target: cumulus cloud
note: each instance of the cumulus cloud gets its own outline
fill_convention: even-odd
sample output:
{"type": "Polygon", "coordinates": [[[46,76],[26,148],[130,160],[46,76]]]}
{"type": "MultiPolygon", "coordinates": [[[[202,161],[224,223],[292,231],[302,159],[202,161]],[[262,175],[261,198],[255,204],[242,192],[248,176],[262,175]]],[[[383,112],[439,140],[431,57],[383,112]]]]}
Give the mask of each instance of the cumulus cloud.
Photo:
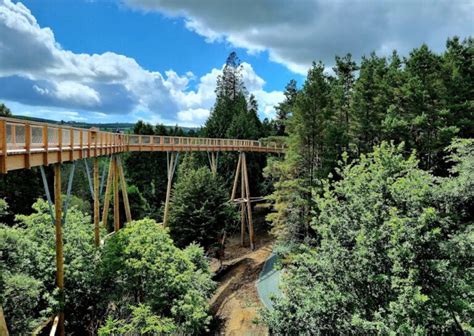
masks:
{"type": "MultiPolygon", "coordinates": [[[[20,3],[14,3],[9,0],[0,0],[0,79],[0,98],[25,105],[57,107],[87,111],[91,113],[127,115],[133,118],[142,118],[154,122],[181,122],[193,126],[200,125],[204,122],[215,99],[214,91],[217,77],[222,69],[213,69],[207,74],[198,79],[191,71],[181,75],[172,70],[166,71],[164,75],[159,72],[150,71],[143,68],[132,58],[110,52],[99,54],[79,54],[63,49],[56,40],[53,31],[49,28],[40,26],[28,8],[20,3]],[[189,90],[190,81],[198,81],[196,90],[189,90]]],[[[264,82],[254,71],[250,65],[244,63],[244,78],[250,91],[258,91],[260,96],[265,97],[264,82]]],[[[273,104],[272,99],[266,99],[262,104],[273,104]]],[[[74,115],[69,112],[64,115],[69,118],[74,115]]],[[[265,105],[261,111],[269,110],[265,105]]],[[[40,113],[45,109],[35,109],[40,113]]]]}
{"type": "MultiPolygon", "coordinates": [[[[180,123],[184,125],[197,124],[203,124],[209,115],[211,108],[215,101],[215,92],[217,77],[222,71],[223,66],[219,69],[214,68],[207,74],[201,77],[195,91],[184,91],[183,88],[187,87],[190,76],[188,75],[180,77],[173,73],[172,75],[167,73],[168,77],[166,85],[170,82],[177,82],[182,84],[172,86],[171,93],[173,97],[178,103],[180,110],[177,115],[180,123]],[[173,89],[177,87],[181,90],[173,89]]],[[[274,91],[268,92],[264,90],[265,81],[255,73],[254,68],[248,63],[242,62],[242,77],[248,92],[254,94],[260,106],[261,117],[273,118],[275,114],[274,106],[285,98],[282,91],[274,91]]]]}
{"type": "Polygon", "coordinates": [[[332,64],[335,56],[351,52],[356,58],[374,51],[387,55],[395,48],[403,54],[425,42],[436,50],[442,50],[447,37],[458,35],[465,37],[473,33],[473,23],[474,2],[470,0],[438,0],[434,1],[416,0],[403,0],[371,1],[367,0],[349,1],[307,0],[303,1],[265,0],[258,1],[252,0],[231,1],[213,0],[197,1],[175,0],[122,0],[130,7],[150,11],[157,11],[172,17],[183,17],[187,28],[205,37],[209,42],[226,41],[237,47],[245,48],[251,53],[267,50],[271,59],[284,65],[296,73],[304,74],[313,60],[322,60],[327,64],[332,64]]]}

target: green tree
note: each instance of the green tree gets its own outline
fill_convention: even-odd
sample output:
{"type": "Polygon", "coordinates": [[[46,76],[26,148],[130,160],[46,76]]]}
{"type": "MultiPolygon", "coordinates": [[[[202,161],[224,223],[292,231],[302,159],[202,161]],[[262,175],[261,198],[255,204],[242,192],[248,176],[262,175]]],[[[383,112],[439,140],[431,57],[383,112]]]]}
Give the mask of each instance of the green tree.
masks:
{"type": "Polygon", "coordinates": [[[189,334],[198,334],[204,330],[210,321],[207,301],[214,287],[208,263],[204,260],[203,249],[193,244],[182,250],[175,246],[166,229],[151,219],[130,222],[126,227],[115,234],[104,247],[102,262],[103,287],[115,289],[110,293],[106,293],[109,304],[107,321],[100,333],[107,334],[117,334],[117,327],[125,333],[136,327],[151,334],[162,328],[162,332],[174,331],[189,334]]]}
{"type": "Polygon", "coordinates": [[[276,130],[276,135],[282,136],[287,135],[286,130],[286,124],[288,119],[292,113],[298,92],[297,85],[296,81],[292,79],[285,87],[284,96],[285,94],[285,100],[277,105],[275,108],[276,110],[276,118],[275,122],[276,130]]]}
{"type": "MultiPolygon", "coordinates": [[[[167,178],[166,165],[166,153],[160,152],[146,152],[142,153],[139,152],[135,153],[130,153],[125,159],[126,177],[130,184],[136,186],[138,193],[130,200],[139,202],[135,205],[138,212],[139,216],[149,216],[157,221],[161,221],[162,215],[162,204],[165,198],[167,178]],[[145,208],[141,203],[141,196],[148,202],[145,208]]],[[[134,127],[133,133],[145,135],[169,135],[168,129],[163,125],[158,125],[155,127],[149,124],[138,121],[134,127]]]]}
{"type": "Polygon", "coordinates": [[[3,103],[1,103],[0,106],[0,116],[7,117],[11,117],[12,115],[11,110],[3,103]]]}
{"type": "Polygon", "coordinates": [[[213,173],[206,167],[197,168],[190,162],[191,158],[186,158],[179,170],[177,181],[174,188],[170,206],[170,213],[169,222],[170,232],[175,241],[178,246],[186,246],[192,242],[197,242],[206,248],[217,241],[219,236],[225,228],[235,222],[234,211],[228,203],[229,196],[223,187],[223,182],[219,176],[213,173]]]}
{"type": "Polygon", "coordinates": [[[352,59],[351,54],[348,54],[343,58],[336,56],[336,65],[332,68],[336,76],[331,83],[331,108],[333,109],[334,117],[329,136],[330,137],[329,142],[339,158],[343,151],[349,151],[350,135],[350,127],[352,119],[351,110],[350,111],[352,93],[355,81],[355,73],[358,69],[358,67],[352,59]]]}
{"type": "Polygon", "coordinates": [[[473,269],[472,260],[474,242],[472,232],[472,182],[474,175],[474,141],[466,140],[453,145],[453,177],[440,179],[418,168],[419,162],[413,154],[405,160],[402,148],[384,143],[368,155],[362,155],[358,161],[341,166],[339,181],[324,183],[324,190],[315,200],[317,207],[311,224],[319,237],[315,244],[302,246],[287,269],[284,285],[284,298],[276,301],[275,310],[264,315],[271,328],[276,334],[398,334],[402,335],[451,334],[462,334],[464,330],[472,330],[473,269]]]}
{"type": "Polygon", "coordinates": [[[379,144],[382,140],[383,136],[382,129],[382,120],[384,120],[386,112],[389,106],[388,96],[386,94],[386,89],[384,85],[384,80],[387,70],[387,62],[385,58],[378,57],[373,53],[368,57],[363,57],[361,63],[359,76],[354,86],[352,98],[352,109],[351,113],[355,121],[352,126],[356,145],[359,153],[366,153],[371,151],[373,146],[379,144]]]}
{"type": "Polygon", "coordinates": [[[247,94],[242,77],[242,66],[240,60],[235,52],[232,52],[227,59],[221,75],[218,76],[216,88],[216,101],[211,111],[211,114],[205,125],[205,135],[208,137],[222,138],[226,137],[227,131],[231,122],[235,116],[247,109],[246,94],[247,94]]]}
{"type": "MultiPolygon", "coordinates": [[[[34,213],[30,215],[17,215],[18,225],[13,227],[0,226],[0,253],[2,257],[0,263],[0,283],[1,293],[0,300],[12,334],[24,334],[30,332],[43,321],[58,311],[57,293],[55,283],[55,235],[47,203],[40,199],[33,205],[34,213]]],[[[67,220],[63,228],[64,234],[64,253],[66,300],[65,313],[67,317],[67,327],[70,333],[93,332],[96,313],[100,306],[98,299],[100,291],[97,278],[99,262],[98,252],[93,243],[93,233],[90,218],[73,207],[68,212],[67,220]]]]}

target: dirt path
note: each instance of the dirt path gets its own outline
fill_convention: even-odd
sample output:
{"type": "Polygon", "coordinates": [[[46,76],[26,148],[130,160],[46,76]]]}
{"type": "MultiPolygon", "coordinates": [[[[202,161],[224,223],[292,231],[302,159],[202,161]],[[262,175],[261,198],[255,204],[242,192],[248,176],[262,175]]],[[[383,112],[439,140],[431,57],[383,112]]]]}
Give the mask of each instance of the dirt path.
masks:
{"type": "Polygon", "coordinates": [[[268,236],[264,236],[257,242],[255,251],[251,251],[247,248],[242,248],[237,238],[232,238],[227,242],[225,258],[222,269],[214,279],[220,283],[215,294],[210,301],[212,314],[216,317],[212,327],[213,335],[230,335],[234,336],[259,335],[268,335],[268,331],[265,325],[261,323],[256,323],[258,316],[258,311],[262,306],[257,294],[256,283],[257,279],[265,261],[271,253],[271,240],[268,236]]]}

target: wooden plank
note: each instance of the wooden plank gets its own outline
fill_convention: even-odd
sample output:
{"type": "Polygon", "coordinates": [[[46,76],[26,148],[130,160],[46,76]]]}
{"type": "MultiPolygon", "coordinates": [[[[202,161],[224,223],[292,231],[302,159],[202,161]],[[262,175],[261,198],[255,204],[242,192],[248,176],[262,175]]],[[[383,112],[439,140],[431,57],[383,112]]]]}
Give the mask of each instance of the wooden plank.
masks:
{"type": "Polygon", "coordinates": [[[59,335],[63,336],[65,334],[64,323],[64,313],[63,309],[64,305],[64,268],[63,245],[62,220],[62,205],[61,182],[61,164],[59,163],[54,165],[54,188],[55,210],[55,230],[56,270],[56,284],[59,290],[60,294],[59,298],[60,302],[60,306],[58,327],[59,335]]]}

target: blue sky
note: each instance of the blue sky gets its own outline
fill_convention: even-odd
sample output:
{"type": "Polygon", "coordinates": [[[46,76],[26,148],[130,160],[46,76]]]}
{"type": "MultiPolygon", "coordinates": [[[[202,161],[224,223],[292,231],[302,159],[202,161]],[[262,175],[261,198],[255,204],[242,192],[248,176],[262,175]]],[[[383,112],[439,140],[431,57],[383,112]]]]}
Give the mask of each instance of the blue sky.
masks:
{"type": "Polygon", "coordinates": [[[6,103],[14,113],[54,119],[102,122],[147,120],[154,123],[179,124],[185,126],[198,126],[204,124],[214,101],[215,81],[228,54],[236,50],[244,64],[243,77],[249,91],[257,95],[261,118],[274,116],[273,106],[283,99],[282,89],[292,77],[302,85],[305,73],[313,60],[322,60],[330,69],[336,54],[352,53],[356,59],[373,51],[386,56],[395,48],[403,54],[425,42],[436,51],[442,51],[447,37],[455,35],[465,37],[473,34],[473,1],[363,1],[353,2],[310,0],[291,2],[281,0],[201,1],[165,0],[28,0],[22,1],[0,0],[0,100],[6,103]]]}

